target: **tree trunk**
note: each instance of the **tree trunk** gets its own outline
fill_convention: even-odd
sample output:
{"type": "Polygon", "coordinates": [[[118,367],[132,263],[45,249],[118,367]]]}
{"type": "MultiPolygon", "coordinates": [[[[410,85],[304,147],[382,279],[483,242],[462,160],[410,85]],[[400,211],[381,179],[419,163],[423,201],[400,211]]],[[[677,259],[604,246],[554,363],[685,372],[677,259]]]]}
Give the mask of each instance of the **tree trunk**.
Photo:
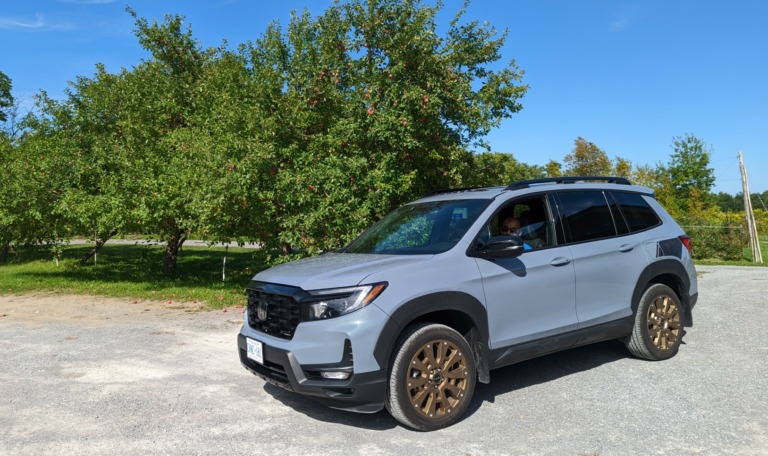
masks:
{"type": "Polygon", "coordinates": [[[286,243],[282,243],[281,246],[282,253],[285,255],[289,255],[293,253],[293,250],[290,244],[286,243]]]}
{"type": "Polygon", "coordinates": [[[10,242],[3,244],[2,248],[0,250],[0,263],[6,263],[9,251],[11,246],[10,242]]]}
{"type": "Polygon", "coordinates": [[[178,252],[188,235],[183,231],[177,228],[175,228],[167,242],[164,258],[164,269],[163,271],[166,276],[172,276],[175,272],[178,255],[178,252]]]}
{"type": "Polygon", "coordinates": [[[79,263],[80,266],[85,266],[88,260],[100,251],[100,250],[107,241],[119,231],[116,229],[114,229],[105,235],[98,236],[96,240],[95,246],[88,252],[80,258],[79,263]]]}

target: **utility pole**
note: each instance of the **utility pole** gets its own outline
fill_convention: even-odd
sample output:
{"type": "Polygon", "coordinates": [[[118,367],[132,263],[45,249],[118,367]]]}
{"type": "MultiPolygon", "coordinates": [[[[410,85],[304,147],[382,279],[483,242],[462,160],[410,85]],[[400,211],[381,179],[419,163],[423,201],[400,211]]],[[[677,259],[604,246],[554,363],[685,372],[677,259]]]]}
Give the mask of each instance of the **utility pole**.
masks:
{"type": "Polygon", "coordinates": [[[742,152],[740,150],[739,155],[739,161],[741,173],[744,201],[745,214],[750,238],[750,245],[752,252],[753,262],[758,263],[763,263],[762,254],[753,211],[749,190],[746,169],[743,160],[742,152]]]}

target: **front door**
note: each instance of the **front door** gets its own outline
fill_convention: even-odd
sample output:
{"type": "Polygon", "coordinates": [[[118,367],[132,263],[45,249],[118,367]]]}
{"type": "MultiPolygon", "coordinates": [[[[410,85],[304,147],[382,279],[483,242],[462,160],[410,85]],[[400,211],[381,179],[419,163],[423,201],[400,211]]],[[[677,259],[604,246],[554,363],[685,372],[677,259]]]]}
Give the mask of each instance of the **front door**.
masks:
{"type": "Polygon", "coordinates": [[[526,227],[539,228],[537,238],[543,240],[517,258],[495,259],[476,259],[484,288],[489,320],[490,348],[494,349],[521,344],[575,330],[578,322],[576,317],[574,269],[570,251],[567,246],[558,246],[551,214],[547,207],[546,198],[542,195],[524,200],[514,200],[503,208],[489,221],[483,230],[490,236],[500,235],[502,226],[511,216],[522,221],[521,233],[524,239],[531,233],[526,227]]]}

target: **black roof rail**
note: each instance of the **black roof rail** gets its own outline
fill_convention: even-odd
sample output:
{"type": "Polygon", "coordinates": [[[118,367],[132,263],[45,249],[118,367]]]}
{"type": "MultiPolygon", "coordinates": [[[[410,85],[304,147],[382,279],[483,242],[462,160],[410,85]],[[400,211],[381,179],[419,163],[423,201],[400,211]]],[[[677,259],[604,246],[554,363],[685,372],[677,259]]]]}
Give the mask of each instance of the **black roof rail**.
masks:
{"type": "Polygon", "coordinates": [[[484,190],[490,187],[464,187],[462,188],[456,188],[440,189],[431,191],[425,194],[421,195],[421,198],[438,195],[441,194],[454,193],[467,191],[484,190]]]}
{"type": "Polygon", "coordinates": [[[581,182],[603,182],[624,185],[631,185],[631,182],[627,179],[622,177],[600,176],[562,176],[560,177],[542,178],[518,181],[514,182],[505,188],[508,190],[513,190],[527,188],[536,185],[553,183],[562,184],[581,182]]]}

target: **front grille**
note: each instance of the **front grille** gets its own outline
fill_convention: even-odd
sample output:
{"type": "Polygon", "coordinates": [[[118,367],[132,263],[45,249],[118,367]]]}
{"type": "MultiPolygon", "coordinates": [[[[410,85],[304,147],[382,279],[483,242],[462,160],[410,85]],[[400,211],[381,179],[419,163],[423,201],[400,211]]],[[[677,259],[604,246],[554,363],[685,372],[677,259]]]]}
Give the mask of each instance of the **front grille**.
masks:
{"type": "Polygon", "coordinates": [[[255,330],[277,337],[289,340],[292,338],[300,320],[300,305],[295,299],[290,296],[275,294],[260,290],[248,289],[248,320],[249,326],[255,330]],[[263,309],[266,305],[266,320],[259,319],[259,307],[263,309]]]}

